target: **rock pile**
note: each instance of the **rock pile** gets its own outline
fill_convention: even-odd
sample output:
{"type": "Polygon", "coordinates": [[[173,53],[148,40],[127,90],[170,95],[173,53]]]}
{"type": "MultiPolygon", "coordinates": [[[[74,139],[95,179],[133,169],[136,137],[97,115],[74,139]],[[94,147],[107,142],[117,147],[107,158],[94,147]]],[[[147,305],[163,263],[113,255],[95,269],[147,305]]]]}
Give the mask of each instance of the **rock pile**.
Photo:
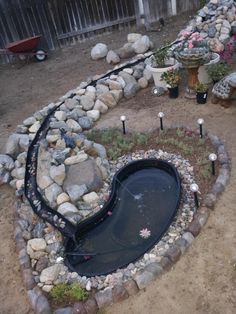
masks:
{"type": "Polygon", "coordinates": [[[91,53],[91,58],[94,60],[102,59],[102,58],[106,57],[106,61],[110,64],[116,64],[120,63],[121,59],[125,59],[134,57],[137,54],[142,54],[153,48],[153,44],[150,40],[148,36],[144,35],[143,37],[141,34],[135,33],[130,33],[127,37],[127,43],[122,46],[122,47],[115,51],[111,50],[108,51],[108,49],[107,45],[100,43],[97,44],[92,48],[91,53]]]}
{"type": "Polygon", "coordinates": [[[200,32],[201,37],[209,40],[210,47],[212,51],[216,52],[220,52],[224,50],[224,45],[229,39],[231,35],[231,28],[236,25],[236,3],[232,0],[210,0],[203,8],[199,10],[195,18],[191,21],[185,31],[196,31],[200,32]]]}

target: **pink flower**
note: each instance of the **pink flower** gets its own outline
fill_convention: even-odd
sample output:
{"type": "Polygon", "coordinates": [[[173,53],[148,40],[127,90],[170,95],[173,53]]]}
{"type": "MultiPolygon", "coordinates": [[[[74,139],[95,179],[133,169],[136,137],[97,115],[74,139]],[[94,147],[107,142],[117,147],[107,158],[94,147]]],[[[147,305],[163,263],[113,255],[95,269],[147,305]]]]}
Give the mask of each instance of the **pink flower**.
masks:
{"type": "Polygon", "coordinates": [[[145,228],[141,230],[140,231],[139,233],[140,237],[141,237],[145,239],[149,238],[151,235],[151,231],[149,229],[145,228]]]}
{"type": "Polygon", "coordinates": [[[191,40],[189,43],[189,47],[191,50],[194,46],[191,40]]]}

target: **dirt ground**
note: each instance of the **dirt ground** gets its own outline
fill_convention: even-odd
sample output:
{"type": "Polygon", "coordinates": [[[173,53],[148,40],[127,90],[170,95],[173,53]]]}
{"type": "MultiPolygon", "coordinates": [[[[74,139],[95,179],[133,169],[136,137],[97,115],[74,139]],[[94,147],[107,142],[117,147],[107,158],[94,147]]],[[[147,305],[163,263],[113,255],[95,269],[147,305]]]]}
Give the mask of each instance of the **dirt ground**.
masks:
{"type": "MultiPolygon", "coordinates": [[[[183,314],[195,313],[226,314],[236,313],[236,214],[235,210],[236,196],[235,192],[236,176],[236,147],[235,143],[236,125],[236,100],[229,109],[224,109],[216,105],[212,105],[209,100],[208,105],[196,105],[194,101],[189,101],[181,97],[170,102],[167,96],[156,98],[150,94],[149,88],[130,101],[122,103],[102,117],[97,126],[100,128],[108,126],[120,125],[119,116],[124,113],[128,118],[127,127],[141,131],[155,129],[158,123],[157,115],[160,110],[166,113],[165,125],[184,124],[195,128],[197,118],[204,118],[206,127],[213,133],[219,135],[225,143],[232,159],[232,173],[230,182],[225,192],[219,201],[206,226],[184,257],[176,264],[174,268],[137,295],[121,303],[110,306],[104,313],[115,314],[129,313],[168,314],[172,313],[183,314]]],[[[111,67],[103,61],[90,61],[90,48],[97,42],[106,42],[110,48],[117,48],[124,44],[127,31],[122,31],[111,34],[106,34],[100,37],[52,53],[47,61],[43,63],[36,63],[32,62],[21,67],[19,63],[12,65],[0,66],[0,153],[4,153],[4,145],[9,134],[26,118],[45,105],[57,99],[89,76],[103,73],[111,67]]],[[[32,314],[23,285],[16,254],[13,235],[14,193],[8,186],[1,186],[0,191],[0,270],[0,314],[32,314]]],[[[188,13],[173,20],[169,20],[165,28],[160,32],[153,32],[148,34],[157,46],[165,39],[171,40],[175,38],[176,34],[190,18],[188,13]]]]}

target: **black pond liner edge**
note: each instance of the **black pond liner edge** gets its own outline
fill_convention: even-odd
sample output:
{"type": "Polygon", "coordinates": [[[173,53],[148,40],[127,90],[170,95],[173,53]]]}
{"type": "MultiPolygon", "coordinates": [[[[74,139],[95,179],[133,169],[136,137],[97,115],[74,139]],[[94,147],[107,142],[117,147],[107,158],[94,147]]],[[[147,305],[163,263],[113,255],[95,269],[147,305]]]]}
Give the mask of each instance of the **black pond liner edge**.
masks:
{"type": "MultiPolygon", "coordinates": [[[[179,174],[177,170],[171,163],[164,160],[151,158],[149,159],[144,159],[138,160],[131,162],[124,166],[114,175],[111,186],[111,191],[109,200],[105,203],[102,209],[97,213],[91,217],[87,218],[77,225],[76,237],[74,238],[85,236],[87,232],[94,228],[103,221],[105,216],[107,219],[107,214],[113,207],[117,199],[117,185],[130,175],[134,173],[139,170],[151,168],[155,168],[163,170],[169,174],[175,179],[177,186],[176,192],[177,198],[176,204],[172,214],[166,222],[165,226],[163,230],[158,236],[151,241],[149,246],[144,250],[142,250],[138,256],[132,262],[136,261],[154,246],[163,236],[166,232],[173,221],[178,211],[181,199],[182,190],[181,187],[181,180],[179,174]]],[[[72,251],[66,250],[71,248],[76,243],[70,239],[66,239],[65,244],[66,249],[65,256],[66,256],[65,261],[66,266],[72,271],[77,273],[83,276],[90,277],[95,276],[90,273],[80,273],[72,264],[71,266],[69,254],[72,251]]],[[[109,274],[117,270],[117,267],[115,268],[109,268],[106,272],[102,273],[96,274],[96,276],[109,274]]],[[[118,268],[125,268],[130,262],[129,263],[121,264],[118,268]]],[[[88,253],[83,255],[89,255],[88,253]]]]}

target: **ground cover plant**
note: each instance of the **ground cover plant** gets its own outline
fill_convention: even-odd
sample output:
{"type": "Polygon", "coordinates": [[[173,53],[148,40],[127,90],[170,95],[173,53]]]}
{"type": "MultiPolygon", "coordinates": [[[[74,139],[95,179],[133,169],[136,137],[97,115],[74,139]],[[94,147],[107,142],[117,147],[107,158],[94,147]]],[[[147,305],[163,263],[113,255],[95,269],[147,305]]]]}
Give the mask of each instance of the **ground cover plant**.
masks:
{"type": "Polygon", "coordinates": [[[176,154],[188,159],[193,167],[196,180],[199,185],[201,193],[205,195],[215,179],[211,172],[211,164],[208,159],[209,154],[216,151],[215,150],[208,137],[200,138],[199,133],[182,128],[161,130],[154,131],[150,133],[128,133],[124,135],[121,130],[114,128],[109,129],[99,130],[93,130],[87,134],[89,140],[90,140],[100,143],[106,147],[109,160],[115,160],[122,155],[131,153],[139,150],[160,149],[167,152],[176,154]]]}

